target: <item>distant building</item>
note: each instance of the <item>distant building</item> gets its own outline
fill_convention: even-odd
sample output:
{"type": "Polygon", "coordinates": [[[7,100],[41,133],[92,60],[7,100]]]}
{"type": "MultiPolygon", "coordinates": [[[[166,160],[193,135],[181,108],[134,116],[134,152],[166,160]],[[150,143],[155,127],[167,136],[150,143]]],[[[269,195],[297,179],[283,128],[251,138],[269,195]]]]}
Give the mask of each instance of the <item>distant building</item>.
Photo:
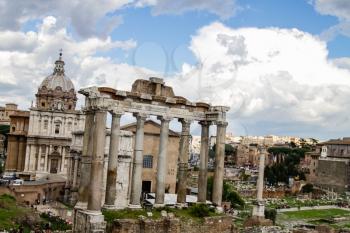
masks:
{"type": "Polygon", "coordinates": [[[318,162],[320,157],[320,153],[318,151],[314,151],[312,152],[306,152],[305,155],[304,159],[301,161],[300,166],[301,170],[305,173],[306,179],[307,182],[312,183],[316,182],[317,178],[318,162]]]}
{"type": "Polygon", "coordinates": [[[15,172],[24,170],[26,150],[27,135],[29,126],[29,111],[20,111],[18,110],[10,115],[10,132],[8,135],[8,152],[6,161],[5,166],[5,170],[9,172],[15,172]]]}
{"type": "MultiPolygon", "coordinates": [[[[142,192],[147,193],[156,191],[156,184],[157,164],[159,147],[160,135],[160,124],[152,120],[146,120],[144,124],[144,141],[143,160],[142,183],[142,192]]],[[[176,187],[177,168],[179,149],[180,138],[180,134],[169,129],[169,136],[167,158],[167,174],[165,179],[166,187],[166,193],[175,193],[176,187]]],[[[128,125],[121,127],[121,130],[130,131],[134,133],[136,132],[136,122],[128,125]]]]}
{"type": "Polygon", "coordinates": [[[9,125],[10,123],[10,115],[16,112],[18,106],[17,105],[17,104],[12,103],[9,103],[5,104],[5,107],[1,107],[0,105],[0,125],[9,125]]]}
{"type": "Polygon", "coordinates": [[[334,139],[317,145],[316,153],[318,153],[319,157],[316,169],[316,177],[315,184],[320,187],[338,192],[350,191],[350,138],[344,138],[342,139],[334,139]]]}

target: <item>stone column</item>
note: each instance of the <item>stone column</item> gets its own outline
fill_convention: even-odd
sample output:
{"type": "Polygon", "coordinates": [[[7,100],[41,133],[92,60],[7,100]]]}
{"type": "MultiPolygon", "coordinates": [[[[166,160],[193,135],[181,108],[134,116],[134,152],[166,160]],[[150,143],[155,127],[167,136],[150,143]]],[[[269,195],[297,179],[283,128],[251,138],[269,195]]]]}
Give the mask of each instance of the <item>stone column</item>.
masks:
{"type": "Polygon", "coordinates": [[[40,170],[41,171],[43,170],[41,166],[41,159],[42,149],[42,145],[40,144],[38,145],[39,149],[39,150],[37,158],[36,170],[40,170]]]}
{"type": "Polygon", "coordinates": [[[86,111],[85,114],[86,114],[85,121],[85,128],[83,138],[83,143],[81,161],[81,166],[80,183],[78,193],[78,202],[75,207],[75,208],[80,209],[85,209],[88,201],[89,187],[90,174],[91,168],[91,161],[93,146],[93,134],[95,126],[94,125],[94,112],[92,111],[86,111]]]}
{"type": "Polygon", "coordinates": [[[49,148],[51,147],[47,146],[46,145],[45,154],[45,158],[44,167],[44,171],[47,172],[48,170],[48,160],[49,148]]]}
{"type": "Polygon", "coordinates": [[[76,189],[77,187],[77,174],[78,170],[79,158],[77,154],[75,154],[74,157],[74,163],[73,178],[72,189],[76,189]]]}
{"type": "Polygon", "coordinates": [[[207,199],[207,173],[209,146],[209,130],[210,122],[204,121],[200,121],[202,122],[199,122],[201,126],[201,137],[200,158],[199,170],[198,185],[198,202],[200,202],[205,203],[207,199]]]}
{"type": "Polygon", "coordinates": [[[165,182],[167,167],[167,152],[168,148],[167,147],[168,143],[169,131],[169,123],[171,119],[171,118],[165,117],[158,118],[162,121],[161,122],[160,138],[158,155],[157,168],[156,190],[156,193],[155,206],[163,206],[164,204],[165,188],[165,182]]]}
{"type": "Polygon", "coordinates": [[[116,189],[117,172],[118,160],[119,149],[120,129],[120,121],[121,115],[120,113],[116,114],[117,113],[112,112],[112,116],[111,133],[110,139],[109,156],[108,161],[107,180],[105,200],[105,203],[104,208],[111,209],[115,209],[116,189]]]}
{"type": "Polygon", "coordinates": [[[226,132],[227,122],[217,122],[216,148],[215,155],[215,167],[213,185],[212,198],[212,202],[219,208],[221,208],[222,199],[223,187],[224,169],[225,147],[225,138],[226,132]]]}
{"type": "Polygon", "coordinates": [[[263,147],[261,147],[260,150],[259,166],[259,170],[257,184],[257,199],[253,208],[253,217],[264,218],[264,215],[265,205],[263,197],[264,181],[265,158],[266,151],[267,150],[263,147]]]}
{"type": "Polygon", "coordinates": [[[144,128],[144,122],[146,118],[146,115],[141,114],[137,114],[136,116],[137,120],[137,126],[135,140],[134,154],[133,169],[132,185],[131,192],[131,200],[130,207],[133,208],[141,208],[140,203],[142,184],[142,177],[143,155],[143,150],[144,128]]]}
{"type": "Polygon", "coordinates": [[[17,165],[17,171],[23,171],[24,167],[25,153],[26,146],[26,142],[24,137],[20,137],[19,140],[19,151],[18,156],[19,154],[17,165]]]}
{"type": "Polygon", "coordinates": [[[188,158],[189,160],[189,149],[190,131],[190,127],[191,121],[187,119],[179,119],[179,120],[182,124],[182,129],[180,141],[179,152],[178,176],[177,202],[178,205],[186,205],[187,182],[188,158]]]}
{"type": "Polygon", "coordinates": [[[60,171],[63,172],[64,171],[65,159],[66,149],[63,145],[62,149],[61,164],[60,171]]]}
{"type": "Polygon", "coordinates": [[[26,149],[25,162],[25,171],[29,171],[30,157],[30,155],[31,145],[27,143],[26,149]]]}
{"type": "Polygon", "coordinates": [[[102,194],[101,189],[101,185],[103,181],[103,173],[104,153],[105,149],[106,127],[106,118],[107,112],[103,110],[97,110],[95,113],[95,129],[93,135],[93,151],[92,156],[90,178],[90,182],[89,186],[90,190],[88,200],[87,210],[96,211],[101,211],[101,200],[102,194]]]}

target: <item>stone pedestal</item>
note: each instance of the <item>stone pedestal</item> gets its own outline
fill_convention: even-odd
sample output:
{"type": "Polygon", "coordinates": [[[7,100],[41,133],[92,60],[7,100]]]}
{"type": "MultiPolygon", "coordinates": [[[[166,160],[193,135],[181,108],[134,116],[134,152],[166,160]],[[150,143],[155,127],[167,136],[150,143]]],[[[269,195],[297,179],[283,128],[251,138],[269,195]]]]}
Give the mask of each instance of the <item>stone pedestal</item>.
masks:
{"type": "Polygon", "coordinates": [[[78,210],[77,210],[75,214],[74,232],[79,233],[104,233],[106,229],[106,223],[104,220],[104,216],[103,216],[101,211],[78,210]]]}
{"type": "Polygon", "coordinates": [[[256,201],[254,204],[253,209],[252,216],[259,218],[264,218],[265,216],[265,202],[263,201],[256,201]]]}

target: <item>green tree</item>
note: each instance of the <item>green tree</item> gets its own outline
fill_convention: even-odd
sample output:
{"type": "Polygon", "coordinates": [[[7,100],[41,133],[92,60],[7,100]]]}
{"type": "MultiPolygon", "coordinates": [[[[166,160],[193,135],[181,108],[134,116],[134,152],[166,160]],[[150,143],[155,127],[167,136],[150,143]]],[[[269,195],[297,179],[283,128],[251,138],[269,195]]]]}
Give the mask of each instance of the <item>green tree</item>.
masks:
{"type": "MultiPolygon", "coordinates": [[[[233,185],[226,181],[224,181],[223,185],[223,189],[222,200],[225,201],[230,202],[232,206],[240,207],[244,207],[245,203],[245,202],[241,196],[234,190],[233,185]]],[[[209,177],[207,183],[207,196],[211,201],[212,199],[213,179],[213,178],[214,177],[209,177]]]]}
{"type": "MultiPolygon", "coordinates": [[[[236,151],[236,150],[233,146],[229,144],[225,144],[225,155],[233,155],[236,151]]],[[[216,145],[215,143],[212,147],[212,150],[215,154],[216,149],[216,145]]]]}

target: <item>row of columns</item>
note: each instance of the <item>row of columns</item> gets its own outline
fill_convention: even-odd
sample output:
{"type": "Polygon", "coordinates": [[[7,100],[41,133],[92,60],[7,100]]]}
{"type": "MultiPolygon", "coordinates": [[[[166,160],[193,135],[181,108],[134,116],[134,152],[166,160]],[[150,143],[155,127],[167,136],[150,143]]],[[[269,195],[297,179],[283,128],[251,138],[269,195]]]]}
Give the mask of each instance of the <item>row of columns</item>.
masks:
{"type": "MultiPolygon", "coordinates": [[[[101,189],[101,184],[103,181],[103,169],[106,127],[105,127],[107,110],[86,111],[85,129],[83,143],[81,167],[81,180],[78,195],[78,203],[76,208],[83,208],[86,206],[87,210],[96,211],[100,211],[102,194],[101,189]]],[[[141,208],[142,177],[144,134],[144,125],[147,115],[139,113],[134,115],[137,120],[134,148],[133,171],[131,186],[130,208],[141,208]]],[[[105,208],[113,208],[116,196],[116,184],[120,129],[120,123],[121,113],[112,113],[111,137],[110,142],[105,203],[105,208]]],[[[169,130],[169,123],[172,118],[165,116],[159,117],[161,124],[159,150],[157,166],[156,198],[154,206],[159,206],[164,205],[165,187],[165,182],[167,163],[167,154],[169,130]]],[[[182,129],[180,141],[179,156],[177,202],[180,205],[185,205],[186,201],[188,158],[190,138],[190,127],[191,121],[186,119],[178,119],[182,124],[182,129]]],[[[214,204],[221,205],[224,169],[224,152],[225,142],[226,122],[217,122],[217,142],[215,160],[214,186],[212,200],[214,204]]],[[[211,123],[204,121],[200,123],[202,127],[202,140],[200,162],[199,185],[199,189],[198,202],[206,202],[207,184],[207,170],[209,146],[209,127],[211,123]]]]}

